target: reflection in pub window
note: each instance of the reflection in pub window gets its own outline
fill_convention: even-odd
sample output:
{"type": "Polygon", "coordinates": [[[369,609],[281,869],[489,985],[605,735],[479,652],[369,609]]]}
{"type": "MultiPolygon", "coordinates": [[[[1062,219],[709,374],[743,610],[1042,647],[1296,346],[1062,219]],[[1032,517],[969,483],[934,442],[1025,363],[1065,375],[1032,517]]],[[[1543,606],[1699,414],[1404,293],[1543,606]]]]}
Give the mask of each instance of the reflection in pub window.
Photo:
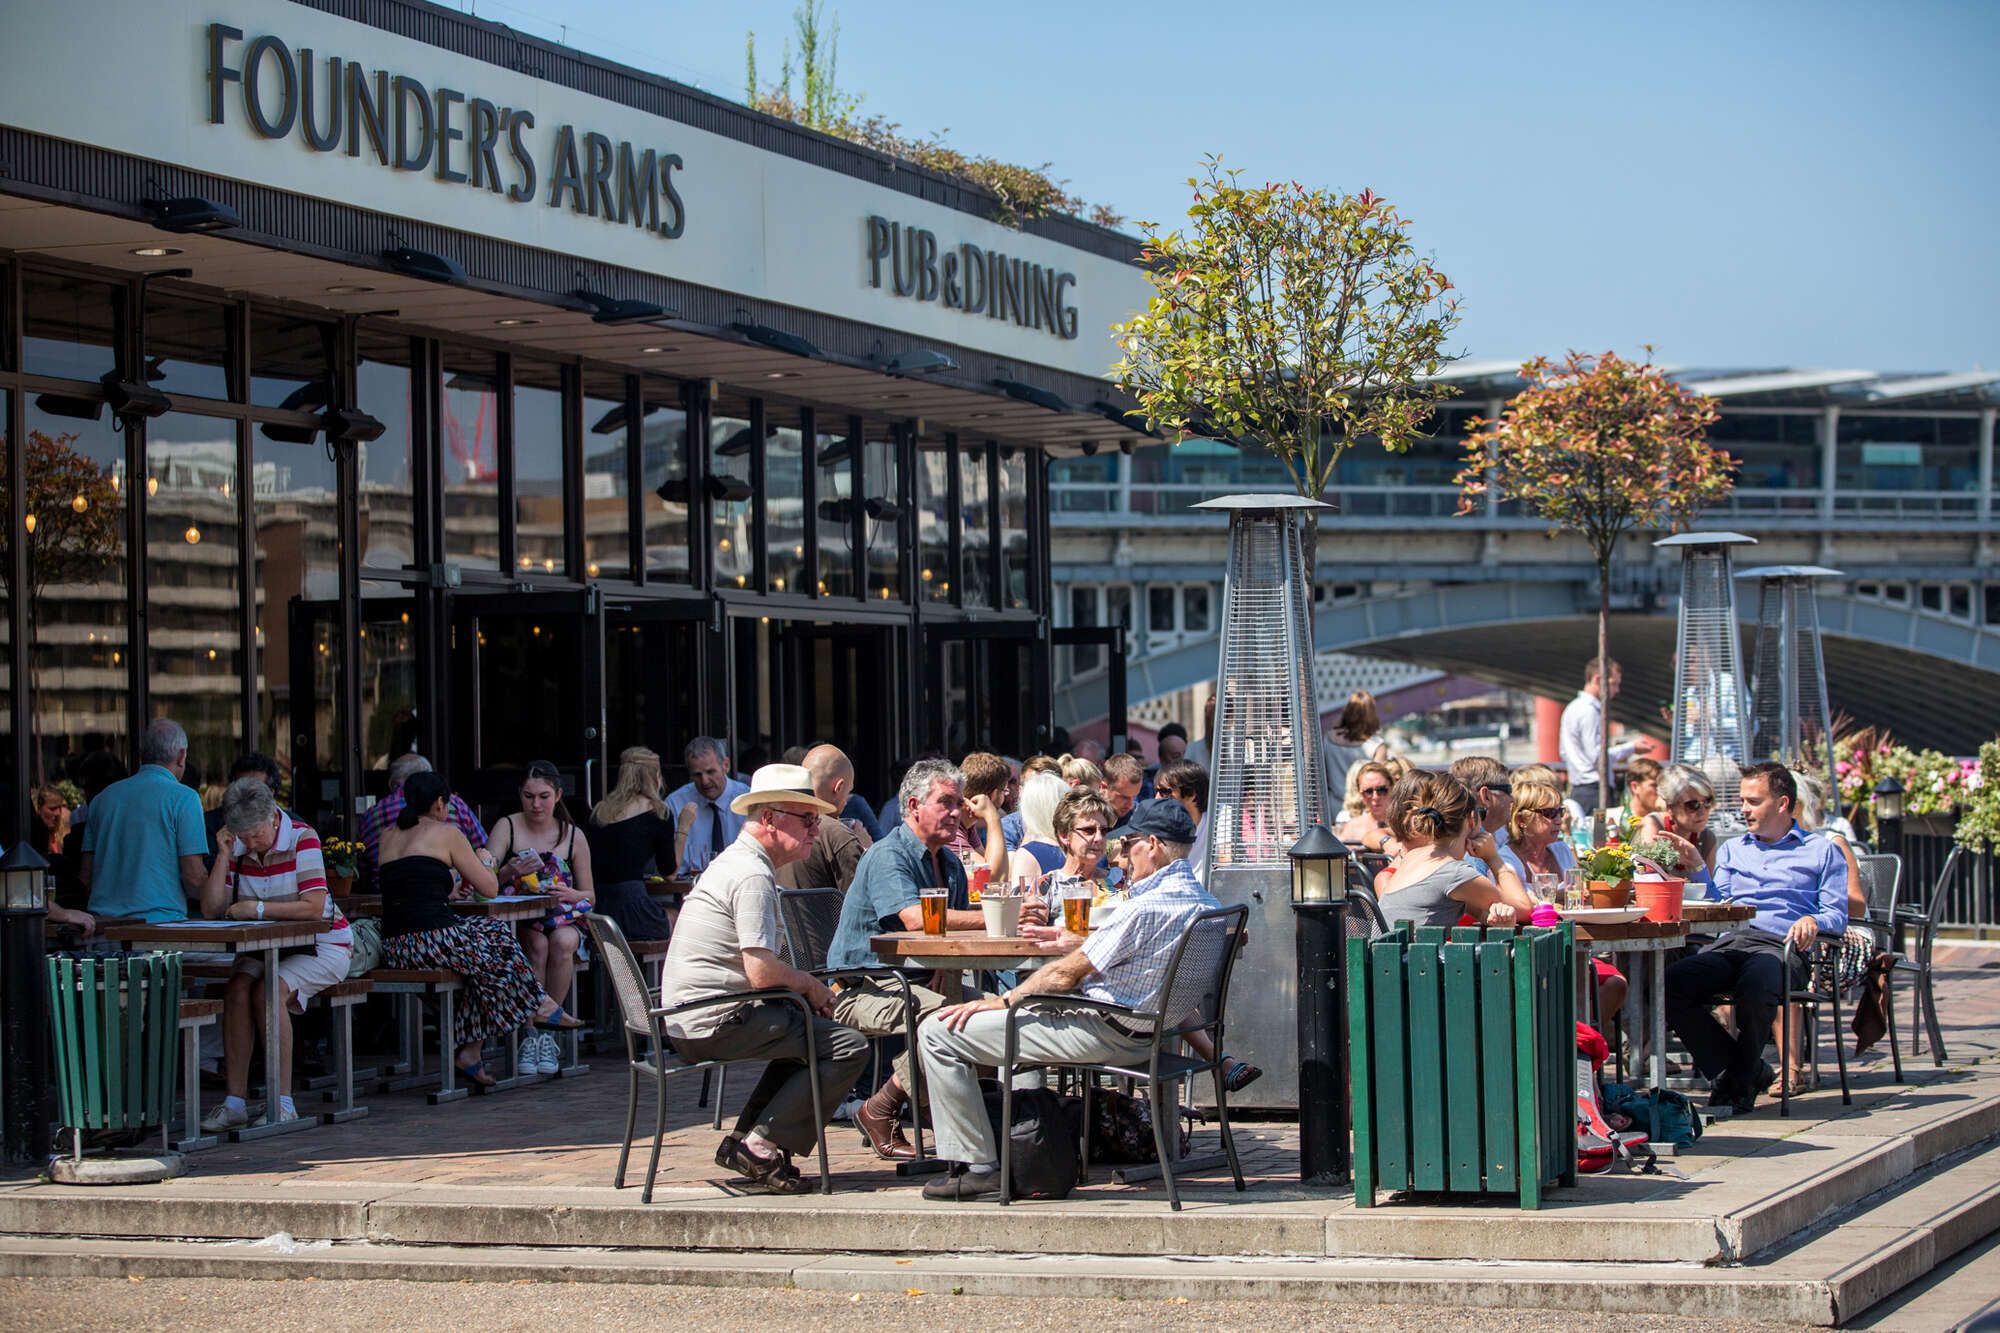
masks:
{"type": "Polygon", "coordinates": [[[949,540],[950,508],[949,484],[951,457],[946,440],[929,438],[917,441],[916,463],[917,497],[918,577],[922,599],[932,603],[948,603],[951,599],[951,577],[949,540]]]}
{"type": "Polygon", "coordinates": [[[649,378],[642,382],[643,408],[640,432],[642,517],[647,579],[686,584],[690,579],[690,535],[688,498],[685,490],[688,474],[687,418],[679,384],[649,378]]]}
{"type": "MultiPolygon", "coordinates": [[[[371,770],[385,768],[391,759],[419,747],[420,734],[416,719],[417,670],[412,619],[413,602],[405,588],[397,584],[364,579],[360,588],[362,625],[359,657],[361,736],[365,766],[371,770]]],[[[331,629],[323,624],[320,636],[312,650],[323,658],[331,652],[331,629]]]]}
{"type": "Polygon", "coordinates": [[[1000,604],[1007,609],[1025,609],[1030,608],[1028,518],[1029,460],[1024,450],[1016,446],[1002,445],[997,448],[999,487],[1000,536],[1002,555],[1003,596],[1000,604]]]}
{"type": "Polygon", "coordinates": [[[900,457],[894,433],[885,426],[871,425],[864,434],[862,486],[866,564],[866,594],[869,600],[893,600],[902,597],[901,555],[903,540],[903,517],[900,457]]]}
{"type": "Polygon", "coordinates": [[[517,565],[522,572],[557,574],[567,572],[564,550],[563,480],[564,472],[562,372],[558,365],[517,357],[513,364],[513,404],[512,427],[517,565]]]}
{"type": "Polygon", "coordinates": [[[26,373],[81,380],[96,380],[118,368],[117,329],[122,293],[110,284],[59,274],[45,274],[29,270],[23,274],[24,334],[22,368],[26,373]]]}
{"type": "Polygon", "coordinates": [[[147,671],[150,713],[180,722],[189,735],[189,768],[199,768],[200,786],[226,782],[228,766],[243,749],[240,645],[244,610],[239,564],[240,541],[236,424],[230,420],[171,413],[146,426],[147,671]]]}
{"type": "Polygon", "coordinates": [[[261,310],[252,311],[251,401],[254,405],[317,413],[332,401],[329,350],[334,328],[329,324],[261,310]]]}
{"type": "Polygon", "coordinates": [[[779,593],[804,593],[804,502],[805,490],[804,461],[799,417],[796,410],[767,405],[765,452],[765,483],[767,570],[769,591],[779,593]]]}
{"type": "Polygon", "coordinates": [[[711,505],[715,550],[715,581],[717,588],[748,588],[753,571],[751,478],[754,442],[750,402],[744,398],[722,397],[715,401],[710,420],[708,469],[711,480],[726,488],[711,505]]]}
{"type": "Polygon", "coordinates": [[[80,777],[75,765],[96,750],[130,762],[127,732],[129,629],[126,604],[127,486],[124,437],[104,422],[55,415],[42,406],[45,395],[28,394],[24,406],[25,425],[27,601],[34,716],[35,770],[42,778],[80,777]]]}
{"type": "Polygon", "coordinates": [[[625,400],[626,376],[590,370],[584,377],[583,425],[584,429],[582,496],[585,572],[586,578],[628,578],[631,572],[629,488],[630,432],[625,400]]]}
{"type": "Polygon", "coordinates": [[[444,559],[470,569],[499,570],[498,369],[495,354],[464,348],[441,348],[438,461],[444,522],[444,559]]]}
{"type": "Polygon", "coordinates": [[[362,565],[398,570],[414,565],[412,448],[414,438],[409,338],[363,329],[357,380],[358,409],[381,421],[386,429],[379,439],[355,445],[359,476],[359,524],[362,565]]]}
{"type": "Polygon", "coordinates": [[[815,452],[819,571],[818,593],[822,597],[852,598],[856,595],[854,553],[855,509],[853,479],[857,460],[847,418],[836,417],[829,413],[818,418],[815,452]]]}
{"type": "Polygon", "coordinates": [[[230,383],[232,309],[220,304],[149,289],[146,295],[145,344],[145,381],[155,391],[224,400],[241,396],[230,383]]]}
{"type": "Polygon", "coordinates": [[[990,607],[993,601],[989,572],[992,533],[988,468],[989,444],[981,443],[964,446],[959,459],[962,604],[968,607],[990,607]]]}
{"type": "MultiPolygon", "coordinates": [[[[338,621],[334,606],[339,592],[337,468],[319,439],[304,443],[272,436],[288,427],[252,427],[253,605],[256,617],[255,640],[258,651],[258,749],[276,758],[287,773],[309,760],[313,770],[337,771],[339,759],[339,653],[319,650],[314,634],[324,637],[338,621]]],[[[320,793],[294,793],[298,806],[314,808],[320,793]]]]}

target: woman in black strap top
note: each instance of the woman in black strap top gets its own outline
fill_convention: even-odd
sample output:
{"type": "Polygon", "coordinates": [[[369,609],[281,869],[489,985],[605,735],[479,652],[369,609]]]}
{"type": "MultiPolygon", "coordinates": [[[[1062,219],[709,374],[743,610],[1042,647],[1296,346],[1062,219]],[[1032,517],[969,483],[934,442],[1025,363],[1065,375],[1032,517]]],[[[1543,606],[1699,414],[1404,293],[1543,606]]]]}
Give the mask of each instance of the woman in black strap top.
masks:
{"type": "Polygon", "coordinates": [[[665,816],[662,774],[658,753],[644,747],[630,747],[621,752],[617,785],[591,813],[590,847],[595,866],[597,909],[611,914],[630,940],[668,940],[671,930],[664,909],[648,893],[643,879],[649,864],[665,876],[675,869],[674,828],[665,816]]]}
{"type": "Polygon", "coordinates": [[[498,887],[493,873],[477,857],[463,833],[449,820],[449,789],[441,776],[429,771],[412,776],[405,785],[405,805],[393,828],[383,830],[379,879],[383,896],[383,965],[394,969],[446,969],[463,975],[466,987],[458,996],[456,1032],[458,1069],[473,1083],[489,1087],[496,1081],[484,1071],[479,1052],[487,1038],[516,1029],[531,1019],[540,1027],[580,1027],[541,987],[507,924],[487,918],[461,916],[449,905],[454,899],[493,895],[498,887]],[[454,888],[453,871],[463,883],[454,888]]]}

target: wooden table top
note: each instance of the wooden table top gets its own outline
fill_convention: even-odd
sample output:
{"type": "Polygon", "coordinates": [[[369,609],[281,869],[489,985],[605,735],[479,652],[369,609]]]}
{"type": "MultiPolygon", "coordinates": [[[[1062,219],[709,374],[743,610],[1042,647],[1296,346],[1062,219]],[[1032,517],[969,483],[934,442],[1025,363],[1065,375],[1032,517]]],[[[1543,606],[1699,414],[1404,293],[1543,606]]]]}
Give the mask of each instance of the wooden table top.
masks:
{"type": "Polygon", "coordinates": [[[1733,922],[1750,920],[1755,914],[1754,909],[1747,905],[1730,902],[1684,902],[1683,911],[1686,920],[1691,923],[1733,922]]]}
{"type": "Polygon", "coordinates": [[[694,880],[670,878],[665,879],[649,878],[644,881],[646,890],[649,895],[658,898],[682,898],[693,890],[694,880]]]}
{"type": "Polygon", "coordinates": [[[482,917],[504,921],[529,920],[546,915],[555,903],[554,895],[504,895],[489,899],[476,897],[452,902],[452,906],[462,915],[482,917]]]}
{"type": "Polygon", "coordinates": [[[1618,924],[1574,923],[1577,941],[1596,944],[1638,945],[1643,948],[1654,949],[1663,947],[1659,942],[1663,941],[1670,945],[1684,939],[1688,932],[1688,923],[1684,921],[1664,923],[1641,920],[1618,924]]]}
{"type": "Polygon", "coordinates": [[[213,921],[196,920],[187,922],[141,923],[108,926],[97,933],[99,937],[113,942],[167,945],[195,951],[218,948],[246,951],[308,943],[331,928],[325,921],[213,921]]]}
{"type": "Polygon", "coordinates": [[[993,958],[997,957],[1020,958],[1059,956],[1067,950],[1056,944],[1020,936],[992,937],[981,931],[956,931],[943,936],[928,935],[921,932],[897,932],[872,936],[869,944],[877,956],[887,962],[918,959],[993,958]]]}

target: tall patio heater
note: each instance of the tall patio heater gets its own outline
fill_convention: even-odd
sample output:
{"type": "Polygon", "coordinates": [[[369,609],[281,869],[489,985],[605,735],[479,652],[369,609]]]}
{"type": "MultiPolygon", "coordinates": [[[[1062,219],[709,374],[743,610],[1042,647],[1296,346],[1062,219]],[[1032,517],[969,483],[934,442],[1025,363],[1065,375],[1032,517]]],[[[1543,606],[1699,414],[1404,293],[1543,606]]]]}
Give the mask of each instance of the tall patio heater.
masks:
{"type": "Polygon", "coordinates": [[[1829,735],[1830,716],[1814,580],[1842,573],[1820,565],[1765,566],[1742,571],[1737,577],[1759,579],[1759,607],[1751,675],[1750,754],[1757,760],[1774,759],[1792,768],[1821,771],[1827,784],[1829,816],[1839,813],[1838,783],[1829,735]]]}
{"type": "Polygon", "coordinates": [[[1230,513],[1230,534],[1220,626],[1217,708],[1211,754],[1207,888],[1222,904],[1250,907],[1246,951],[1237,961],[1229,1004],[1228,1040],[1232,1055],[1263,1067],[1264,1077],[1245,1091],[1244,1105],[1268,1109],[1297,1109],[1299,1092],[1297,964],[1293,930],[1290,850],[1305,830],[1323,821],[1318,714],[1313,678],[1312,583],[1305,563],[1304,520],[1309,513],[1333,507],[1298,495],[1232,495],[1192,506],[1230,513]]]}
{"type": "Polygon", "coordinates": [[[1701,770],[1715,787],[1721,831],[1735,822],[1741,769],[1750,759],[1751,751],[1741,643],[1734,596],[1731,553],[1733,546],[1756,543],[1755,538],[1733,532],[1690,532],[1659,540],[1654,546],[1679,550],[1683,562],[1675,653],[1674,707],[1670,762],[1687,764],[1701,770]]]}

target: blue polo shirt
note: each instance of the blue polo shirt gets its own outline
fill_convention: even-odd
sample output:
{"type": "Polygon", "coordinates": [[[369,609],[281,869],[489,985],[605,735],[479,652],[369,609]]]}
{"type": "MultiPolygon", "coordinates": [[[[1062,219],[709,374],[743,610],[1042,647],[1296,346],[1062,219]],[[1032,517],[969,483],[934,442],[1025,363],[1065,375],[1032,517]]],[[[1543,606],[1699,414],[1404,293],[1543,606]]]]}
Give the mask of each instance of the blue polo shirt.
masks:
{"type": "Polygon", "coordinates": [[[934,854],[900,822],[863,854],[843,900],[841,916],[828,953],[828,966],[836,968],[880,967],[881,963],[868,944],[872,935],[908,929],[897,919],[904,910],[918,904],[921,888],[947,888],[950,909],[969,910],[970,905],[963,861],[945,847],[934,854]]]}
{"type": "Polygon", "coordinates": [[[180,857],[205,854],[207,839],[199,797],[163,766],[148,763],[131,776],[109,786],[92,801],[81,849],[93,857],[88,909],[93,915],[134,917],[153,923],[187,918],[187,895],[181,879],[180,857]]]}
{"type": "Polygon", "coordinates": [[[1846,860],[1830,838],[1803,832],[1795,824],[1783,837],[1768,843],[1749,832],[1721,844],[1713,881],[1724,897],[1755,909],[1752,927],[1782,937],[1800,917],[1813,916],[1822,935],[1839,936],[1848,926],[1846,860]]]}

